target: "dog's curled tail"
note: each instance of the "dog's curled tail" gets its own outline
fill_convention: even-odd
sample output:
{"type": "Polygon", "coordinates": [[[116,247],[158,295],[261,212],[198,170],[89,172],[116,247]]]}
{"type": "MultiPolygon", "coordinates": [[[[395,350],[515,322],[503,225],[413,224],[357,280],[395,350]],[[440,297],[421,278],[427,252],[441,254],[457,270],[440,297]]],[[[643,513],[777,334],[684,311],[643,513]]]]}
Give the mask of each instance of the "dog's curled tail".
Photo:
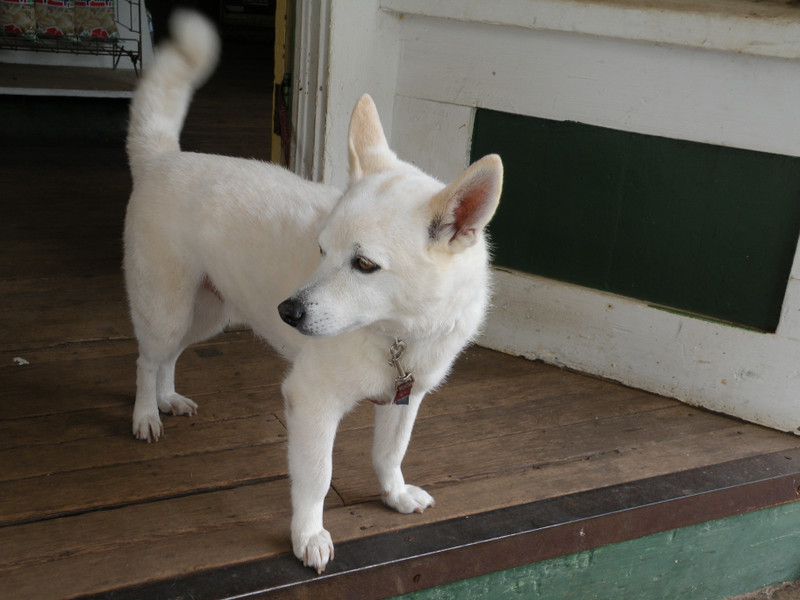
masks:
{"type": "Polygon", "coordinates": [[[170,20],[170,39],[157,48],[154,62],[145,72],[131,103],[127,140],[127,150],[131,169],[135,172],[153,155],[163,152],[179,150],[180,133],[194,91],[204,83],[216,66],[218,60],[220,45],[219,37],[213,24],[199,13],[183,9],[174,12],[170,20]]]}

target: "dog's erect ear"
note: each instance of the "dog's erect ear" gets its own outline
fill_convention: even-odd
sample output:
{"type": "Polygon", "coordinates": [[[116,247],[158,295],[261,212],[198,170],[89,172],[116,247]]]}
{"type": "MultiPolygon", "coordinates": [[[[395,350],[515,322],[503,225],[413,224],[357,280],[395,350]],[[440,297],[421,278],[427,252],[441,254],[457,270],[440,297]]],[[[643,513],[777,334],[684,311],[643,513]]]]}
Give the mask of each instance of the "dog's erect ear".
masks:
{"type": "Polygon", "coordinates": [[[444,241],[452,251],[456,252],[474,245],[483,229],[491,219],[498,205],[502,189],[503,173],[502,161],[498,155],[492,154],[484,157],[474,163],[452,183],[432,198],[430,205],[434,216],[430,228],[431,239],[444,241]]]}
{"type": "Polygon", "coordinates": [[[396,157],[389,147],[374,102],[370,96],[365,93],[356,104],[351,117],[348,139],[349,161],[351,182],[355,183],[368,174],[380,172],[389,168],[394,164],[396,157]]]}

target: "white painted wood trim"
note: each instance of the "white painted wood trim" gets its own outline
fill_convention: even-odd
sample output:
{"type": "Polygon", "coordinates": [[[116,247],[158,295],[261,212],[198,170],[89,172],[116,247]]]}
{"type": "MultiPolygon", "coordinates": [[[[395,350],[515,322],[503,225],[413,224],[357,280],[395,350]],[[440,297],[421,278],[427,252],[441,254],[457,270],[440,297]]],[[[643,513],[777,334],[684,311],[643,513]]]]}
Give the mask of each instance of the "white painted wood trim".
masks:
{"type": "Polygon", "coordinates": [[[488,108],[505,112],[557,120],[568,120],[626,131],[796,156],[800,156],[800,111],[796,110],[800,91],[800,60],[789,60],[564,33],[406,16],[402,21],[401,57],[396,84],[397,95],[463,106],[488,108]]]}
{"type": "Polygon", "coordinates": [[[330,5],[327,100],[324,140],[322,180],[337,187],[344,188],[348,180],[348,168],[346,142],[350,115],[358,99],[365,93],[369,93],[377,105],[383,126],[387,132],[391,132],[399,52],[398,17],[380,10],[377,0],[327,0],[330,5]]]}
{"type": "Polygon", "coordinates": [[[796,250],[784,300],[778,327],[776,331],[777,336],[800,342],[800,243],[796,250]]]}
{"type": "Polygon", "coordinates": [[[519,28],[568,32],[663,44],[669,44],[784,58],[800,58],[800,7],[788,1],[763,2],[755,0],[660,0],[656,2],[640,0],[492,0],[457,0],[381,0],[382,9],[400,14],[449,19],[464,22],[500,25],[519,28]]]}
{"type": "Polygon", "coordinates": [[[297,0],[295,10],[295,35],[292,112],[293,128],[290,151],[290,167],[296,174],[313,181],[322,181],[322,159],[326,122],[328,78],[328,34],[330,26],[329,3],[316,0],[297,0]]]}
{"type": "Polygon", "coordinates": [[[517,272],[495,269],[495,303],[489,315],[480,344],[509,353],[601,376],[780,430],[797,432],[800,428],[800,344],[780,337],[690,317],[654,308],[643,302],[517,272]]]}
{"type": "Polygon", "coordinates": [[[454,104],[434,102],[416,98],[410,98],[398,95],[395,99],[394,107],[393,122],[402,125],[394,128],[389,137],[390,145],[399,156],[440,180],[448,182],[456,179],[468,165],[470,144],[475,112],[473,108],[454,104]],[[449,151],[435,152],[436,148],[447,148],[449,151]],[[429,152],[420,152],[420,148],[435,149],[429,152]]]}

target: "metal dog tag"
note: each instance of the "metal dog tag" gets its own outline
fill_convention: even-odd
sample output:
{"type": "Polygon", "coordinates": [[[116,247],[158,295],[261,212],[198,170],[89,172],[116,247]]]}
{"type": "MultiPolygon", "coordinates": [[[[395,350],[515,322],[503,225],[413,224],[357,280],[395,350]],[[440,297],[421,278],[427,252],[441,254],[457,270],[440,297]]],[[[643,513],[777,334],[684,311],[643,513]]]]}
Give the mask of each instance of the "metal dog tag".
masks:
{"type": "Polygon", "coordinates": [[[406,349],[406,343],[396,338],[390,350],[390,359],[388,364],[397,370],[398,375],[395,379],[395,395],[392,401],[368,398],[369,401],[377,405],[385,406],[390,404],[401,405],[408,405],[414,381],[413,374],[406,372],[400,360],[406,349]]]}
{"type": "Polygon", "coordinates": [[[409,374],[410,380],[403,383],[397,385],[396,390],[396,394],[393,400],[393,404],[400,405],[409,405],[409,399],[413,385],[413,378],[409,374]]]}
{"type": "Polygon", "coordinates": [[[400,360],[406,349],[406,343],[396,338],[390,350],[390,359],[389,364],[397,369],[398,375],[395,379],[396,393],[392,403],[398,405],[408,405],[414,381],[413,375],[406,372],[400,360]]]}

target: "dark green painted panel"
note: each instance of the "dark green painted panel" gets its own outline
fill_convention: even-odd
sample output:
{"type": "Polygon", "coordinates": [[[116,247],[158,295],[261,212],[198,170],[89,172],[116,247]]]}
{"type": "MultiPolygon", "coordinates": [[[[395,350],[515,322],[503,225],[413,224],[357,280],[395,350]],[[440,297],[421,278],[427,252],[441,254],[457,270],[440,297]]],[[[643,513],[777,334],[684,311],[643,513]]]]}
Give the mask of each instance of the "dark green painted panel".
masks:
{"type": "Polygon", "coordinates": [[[559,122],[480,109],[476,112],[472,152],[474,159],[494,151],[502,156],[506,171],[503,199],[491,226],[497,265],[641,299],[674,308],[769,331],[776,328],[800,228],[800,159],[784,156],[643,135],[569,122],[559,122]]]}
{"type": "Polygon", "coordinates": [[[400,596],[397,600],[622,600],[722,600],[777,583],[800,579],[800,501],[789,504],[645,537],[400,596]]]}

